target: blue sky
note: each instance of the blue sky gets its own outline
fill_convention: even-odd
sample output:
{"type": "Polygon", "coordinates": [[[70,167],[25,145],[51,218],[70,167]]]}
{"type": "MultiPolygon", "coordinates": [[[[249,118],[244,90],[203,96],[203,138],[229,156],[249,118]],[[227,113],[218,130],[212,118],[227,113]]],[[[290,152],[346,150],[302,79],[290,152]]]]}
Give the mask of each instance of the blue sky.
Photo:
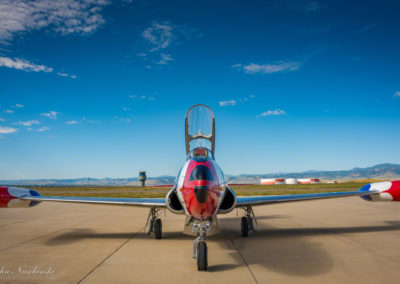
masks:
{"type": "Polygon", "coordinates": [[[197,103],[208,104],[216,114],[216,158],[226,174],[288,172],[314,169],[333,170],[368,166],[385,162],[399,163],[400,159],[400,35],[399,1],[123,1],[95,0],[40,1],[0,0],[0,179],[102,177],[136,177],[139,170],[146,170],[149,176],[176,175],[185,158],[184,139],[184,113],[192,105],[197,103]]]}

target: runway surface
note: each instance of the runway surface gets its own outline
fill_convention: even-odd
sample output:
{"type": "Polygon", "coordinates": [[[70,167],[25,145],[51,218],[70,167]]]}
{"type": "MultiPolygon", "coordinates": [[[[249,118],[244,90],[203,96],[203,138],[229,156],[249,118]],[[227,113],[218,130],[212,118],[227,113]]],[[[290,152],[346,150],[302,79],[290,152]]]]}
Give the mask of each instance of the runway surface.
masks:
{"type": "Polygon", "coordinates": [[[393,202],[377,203],[367,202],[355,197],[281,204],[254,208],[260,227],[260,232],[250,233],[248,238],[240,237],[240,211],[220,216],[222,234],[208,238],[209,262],[209,271],[198,273],[195,260],[191,258],[193,237],[182,235],[184,217],[167,212],[162,214],[164,239],[157,240],[143,232],[148,210],[140,208],[111,206],[44,203],[29,209],[0,209],[0,283],[220,283],[397,283],[400,277],[400,203],[393,202]],[[38,269],[48,274],[34,274],[38,269]]]}

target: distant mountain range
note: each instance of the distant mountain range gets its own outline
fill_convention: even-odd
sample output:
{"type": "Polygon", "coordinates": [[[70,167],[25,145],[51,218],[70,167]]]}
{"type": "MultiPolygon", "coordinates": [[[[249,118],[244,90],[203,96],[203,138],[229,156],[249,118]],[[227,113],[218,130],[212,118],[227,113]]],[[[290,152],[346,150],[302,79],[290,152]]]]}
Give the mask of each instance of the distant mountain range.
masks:
{"type": "Polygon", "coordinates": [[[318,178],[322,180],[344,180],[367,179],[400,179],[400,164],[392,164],[387,163],[383,164],[379,164],[371,167],[363,168],[355,168],[350,170],[334,171],[309,171],[294,173],[282,173],[272,174],[252,175],[248,175],[244,174],[236,176],[226,176],[230,183],[258,183],[261,178],[318,178]]]}
{"type": "MultiPolygon", "coordinates": [[[[400,164],[391,164],[387,163],[365,168],[355,168],[350,170],[336,171],[310,171],[294,173],[286,173],[266,174],[254,175],[248,174],[236,175],[227,175],[226,178],[229,183],[259,183],[261,178],[319,178],[323,180],[343,180],[366,179],[400,179],[400,164]]],[[[135,186],[140,184],[137,177],[133,178],[104,178],[100,179],[92,178],[60,179],[42,179],[4,180],[0,180],[0,185],[16,185],[57,186],[81,186],[85,185],[98,186],[135,186]]],[[[173,184],[175,181],[175,177],[171,176],[161,176],[157,177],[151,177],[147,179],[146,184],[149,185],[160,185],[173,184]]]]}

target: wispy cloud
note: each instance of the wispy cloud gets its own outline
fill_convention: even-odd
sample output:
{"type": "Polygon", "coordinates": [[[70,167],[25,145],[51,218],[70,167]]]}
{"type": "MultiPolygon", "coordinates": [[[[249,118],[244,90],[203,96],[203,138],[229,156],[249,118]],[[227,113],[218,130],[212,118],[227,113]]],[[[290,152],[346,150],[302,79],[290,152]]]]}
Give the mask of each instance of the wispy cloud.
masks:
{"type": "Polygon", "coordinates": [[[276,116],[286,115],[287,114],[284,110],[278,109],[274,109],[276,110],[268,110],[258,115],[257,117],[276,116]]]}
{"type": "Polygon", "coordinates": [[[41,72],[53,72],[53,68],[42,65],[38,65],[22,59],[17,58],[13,59],[5,57],[0,57],[0,67],[5,67],[20,70],[26,71],[41,72]]]}
{"type": "Polygon", "coordinates": [[[400,97],[400,91],[397,91],[395,92],[393,97],[400,97]]]}
{"type": "Polygon", "coordinates": [[[255,98],[255,95],[251,95],[237,99],[228,100],[224,101],[219,101],[219,105],[222,107],[229,106],[234,106],[238,104],[236,103],[244,103],[249,101],[250,100],[255,98]]]}
{"type": "Polygon", "coordinates": [[[85,117],[81,117],[83,118],[79,120],[75,120],[67,121],[64,123],[70,125],[75,125],[83,123],[87,123],[98,124],[100,123],[100,121],[94,120],[90,120],[85,117]]]}
{"type": "Polygon", "coordinates": [[[282,72],[294,71],[298,70],[301,66],[301,64],[302,63],[293,61],[289,62],[287,62],[281,61],[276,63],[270,64],[261,64],[263,65],[252,63],[247,65],[237,64],[232,65],[231,67],[235,69],[241,70],[248,74],[261,73],[266,74],[282,72]]]}
{"type": "Polygon", "coordinates": [[[152,25],[145,29],[142,34],[143,38],[149,43],[153,46],[149,51],[152,52],[156,51],[160,49],[164,49],[170,46],[175,36],[173,33],[173,26],[168,22],[160,22],[154,21],[152,25]]]}
{"type": "MultiPolygon", "coordinates": [[[[174,45],[180,44],[184,40],[195,38],[199,38],[201,36],[196,30],[185,27],[175,25],[167,21],[153,21],[151,25],[145,29],[142,33],[143,38],[149,46],[149,49],[145,52],[136,53],[138,57],[147,62],[158,65],[166,65],[172,61],[175,61],[171,54],[166,52],[168,50],[174,45]]],[[[151,70],[153,66],[147,63],[146,68],[151,70]]]]}
{"type": "Polygon", "coordinates": [[[4,122],[6,120],[0,117],[0,122],[4,122]]]}
{"type": "Polygon", "coordinates": [[[155,99],[154,97],[150,97],[145,95],[137,96],[139,95],[129,95],[128,97],[132,99],[138,99],[143,100],[154,101],[155,99]]]}
{"type": "Polygon", "coordinates": [[[21,104],[16,104],[15,107],[19,108],[23,108],[25,106],[21,104]]]}
{"type": "Polygon", "coordinates": [[[160,54],[161,58],[157,63],[156,61],[156,64],[163,65],[168,64],[169,61],[173,61],[174,59],[172,58],[170,54],[166,54],[162,53],[160,54]]]}
{"type": "Polygon", "coordinates": [[[50,129],[50,128],[46,126],[44,126],[35,130],[38,132],[42,132],[51,130],[50,129]]]}
{"type": "Polygon", "coordinates": [[[14,110],[7,109],[2,112],[9,114],[13,114],[14,112],[14,110]]]}
{"type": "Polygon", "coordinates": [[[102,9],[112,1],[106,0],[87,0],[83,1],[77,0],[65,0],[61,1],[47,0],[26,1],[24,0],[2,0],[0,12],[0,41],[6,43],[12,40],[15,35],[36,30],[48,29],[63,34],[90,34],[100,27],[105,21],[101,13],[102,9]]]}
{"type": "Polygon", "coordinates": [[[41,113],[41,115],[49,118],[53,120],[56,120],[58,115],[60,114],[60,112],[52,111],[51,111],[47,113],[41,113]]]}
{"type": "Polygon", "coordinates": [[[31,120],[29,121],[19,121],[18,124],[20,125],[27,126],[27,127],[31,126],[35,124],[37,125],[41,123],[37,120],[31,120]]]}
{"type": "Polygon", "coordinates": [[[15,128],[8,127],[2,126],[0,126],[0,134],[8,134],[13,133],[19,131],[15,128]]]}
{"type": "Polygon", "coordinates": [[[220,100],[219,105],[223,107],[226,106],[235,106],[237,104],[236,100],[228,100],[226,101],[221,101],[220,100]]]}
{"type": "MultiPolygon", "coordinates": [[[[14,69],[20,70],[28,72],[43,72],[50,73],[54,71],[55,70],[51,67],[50,67],[43,65],[36,64],[23,59],[17,58],[0,57],[0,67],[4,67],[14,69]]],[[[57,72],[57,75],[64,77],[67,77],[75,79],[77,77],[74,75],[70,75],[66,73],[57,72]]],[[[24,106],[20,104],[16,104],[16,107],[22,108],[24,106]]]]}
{"type": "Polygon", "coordinates": [[[58,72],[57,71],[57,75],[64,77],[68,77],[74,79],[78,78],[77,77],[76,75],[71,75],[66,73],[58,72]]]}

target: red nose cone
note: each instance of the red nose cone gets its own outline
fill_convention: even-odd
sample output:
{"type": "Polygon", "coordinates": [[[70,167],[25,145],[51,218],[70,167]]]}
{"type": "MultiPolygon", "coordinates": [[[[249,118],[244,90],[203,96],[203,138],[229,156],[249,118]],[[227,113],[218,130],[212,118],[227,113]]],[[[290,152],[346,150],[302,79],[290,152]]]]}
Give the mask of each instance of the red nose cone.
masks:
{"type": "Polygon", "coordinates": [[[202,219],[211,218],[216,211],[220,195],[220,190],[216,173],[212,161],[198,162],[192,160],[189,163],[183,187],[180,189],[188,212],[192,216],[198,219],[202,219]]]}

